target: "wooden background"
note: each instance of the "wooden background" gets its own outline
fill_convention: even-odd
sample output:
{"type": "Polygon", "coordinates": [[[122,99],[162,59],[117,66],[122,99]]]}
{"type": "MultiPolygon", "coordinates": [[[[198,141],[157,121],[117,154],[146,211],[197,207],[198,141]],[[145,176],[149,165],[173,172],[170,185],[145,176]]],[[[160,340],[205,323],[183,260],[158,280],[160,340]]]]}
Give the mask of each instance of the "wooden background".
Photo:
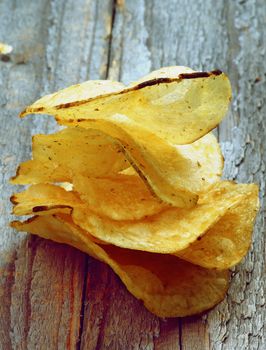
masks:
{"type": "Polygon", "coordinates": [[[14,49],[12,55],[0,57],[0,118],[1,174],[0,183],[3,200],[0,205],[0,348],[4,350],[15,349],[98,349],[119,349],[193,350],[204,349],[239,350],[266,349],[265,330],[265,245],[264,241],[266,138],[265,124],[266,108],[266,0],[145,0],[0,0],[0,40],[12,45],[14,49]],[[28,118],[22,121],[17,118],[18,113],[27,105],[42,95],[84,80],[103,78],[119,79],[127,83],[157,68],[169,65],[186,65],[196,69],[222,69],[228,73],[233,85],[234,97],[230,114],[219,128],[218,133],[225,157],[225,174],[227,178],[245,182],[256,182],[260,184],[262,209],[258,218],[251,250],[244,262],[233,271],[231,286],[226,299],[212,311],[200,317],[180,319],[160,319],[147,312],[142,305],[128,293],[110,269],[72,248],[14,232],[7,226],[10,219],[10,206],[8,199],[13,189],[8,184],[9,177],[14,174],[16,164],[30,157],[30,142],[32,133],[53,131],[54,123],[51,118],[28,118]]]}

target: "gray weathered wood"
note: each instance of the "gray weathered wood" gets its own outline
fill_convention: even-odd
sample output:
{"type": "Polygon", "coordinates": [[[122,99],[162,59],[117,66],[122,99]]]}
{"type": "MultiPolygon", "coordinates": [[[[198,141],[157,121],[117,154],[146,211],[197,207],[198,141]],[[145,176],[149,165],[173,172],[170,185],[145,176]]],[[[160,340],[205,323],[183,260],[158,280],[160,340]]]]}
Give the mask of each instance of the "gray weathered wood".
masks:
{"type": "Polygon", "coordinates": [[[113,7],[113,1],[75,0],[16,1],[0,0],[0,39],[15,47],[9,61],[5,58],[0,63],[0,103],[2,123],[0,131],[1,155],[1,192],[3,196],[0,220],[2,229],[0,240],[0,349],[9,349],[152,349],[161,350],[168,349],[265,349],[265,270],[264,240],[265,202],[265,113],[266,65],[264,61],[266,42],[266,31],[265,27],[266,7],[264,0],[229,1],[195,0],[137,0],[117,1],[113,7]],[[16,164],[30,156],[30,137],[33,133],[51,131],[56,127],[51,119],[29,118],[23,121],[17,119],[18,112],[26,105],[41,95],[71,84],[88,79],[104,78],[119,79],[127,83],[156,68],[175,64],[191,66],[196,69],[208,69],[219,68],[228,72],[233,86],[234,100],[229,116],[219,128],[218,133],[226,159],[225,166],[225,176],[239,181],[260,183],[262,209],[257,222],[252,249],[244,262],[235,269],[227,299],[209,313],[195,318],[162,320],[150,314],[140,303],[129,294],[111,270],[104,265],[71,248],[43,240],[14,233],[6,226],[10,219],[8,198],[12,190],[6,182],[13,172],[16,164]]]}
{"type": "Polygon", "coordinates": [[[16,116],[24,106],[43,94],[79,81],[87,79],[91,76],[104,78],[107,60],[108,38],[110,34],[112,9],[110,1],[104,1],[98,4],[94,1],[83,1],[19,1],[15,3],[8,1],[0,1],[0,24],[1,40],[8,42],[15,48],[9,61],[1,61],[0,75],[1,89],[1,116],[4,122],[1,129],[1,191],[4,195],[4,206],[1,214],[1,249],[0,330],[1,334],[0,347],[4,349],[74,349],[79,339],[80,319],[85,268],[87,259],[85,255],[71,248],[14,233],[8,227],[10,207],[8,198],[12,190],[7,182],[9,177],[14,174],[15,167],[20,161],[29,157],[31,134],[53,130],[56,124],[50,119],[29,119],[22,122],[16,116]]]}

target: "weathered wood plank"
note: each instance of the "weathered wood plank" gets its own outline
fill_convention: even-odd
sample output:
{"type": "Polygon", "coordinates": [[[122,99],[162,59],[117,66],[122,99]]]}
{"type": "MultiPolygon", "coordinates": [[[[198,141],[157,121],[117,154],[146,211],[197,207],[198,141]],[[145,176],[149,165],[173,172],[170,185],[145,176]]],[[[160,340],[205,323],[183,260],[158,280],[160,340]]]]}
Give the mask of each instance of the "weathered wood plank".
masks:
{"type": "Polygon", "coordinates": [[[265,24],[266,8],[264,1],[248,1],[244,2],[227,2],[228,54],[228,71],[230,75],[234,92],[234,102],[232,106],[230,118],[223,123],[219,129],[220,139],[226,156],[225,169],[226,176],[241,182],[257,182],[260,186],[261,211],[258,217],[251,249],[244,262],[235,268],[227,300],[224,304],[217,308],[215,313],[210,313],[208,319],[210,330],[211,341],[217,349],[266,349],[266,342],[265,321],[266,317],[265,298],[265,182],[266,147],[264,140],[266,134],[265,127],[266,99],[265,94],[266,82],[265,78],[266,72],[266,64],[262,57],[265,55],[266,42],[265,38],[266,34],[265,24]]]}
{"type": "MultiPolygon", "coordinates": [[[[36,1],[35,5],[25,9],[23,4],[17,5],[9,1],[1,2],[0,17],[1,39],[10,43],[14,48],[11,61],[1,61],[0,77],[1,87],[1,117],[4,122],[1,127],[1,192],[3,196],[3,206],[1,206],[1,271],[1,288],[0,317],[1,348],[5,349],[18,348],[25,348],[25,330],[27,326],[27,316],[22,311],[17,315],[17,322],[16,329],[12,328],[13,316],[12,307],[19,307],[21,311],[25,310],[27,297],[25,292],[26,278],[21,277],[25,282],[20,287],[19,296],[12,296],[12,289],[17,277],[15,262],[20,250],[27,246],[25,237],[13,234],[7,227],[10,216],[10,207],[8,198],[10,193],[10,189],[7,184],[8,179],[14,171],[15,163],[25,157],[29,150],[26,140],[30,135],[29,123],[24,124],[21,128],[17,115],[19,109],[37,95],[40,90],[40,73],[43,62],[42,57],[45,45],[45,36],[41,36],[43,21],[37,19],[36,13],[45,12],[46,2],[36,1]],[[23,16],[26,22],[21,21],[23,16]],[[19,301],[19,305],[14,305],[19,301]]],[[[25,249],[25,258],[29,260],[29,266],[32,254],[25,249]]]]}
{"type": "Polygon", "coordinates": [[[153,338],[157,336],[159,331],[159,325],[158,318],[151,314],[143,307],[142,303],[130,295],[117,277],[106,265],[90,259],[88,272],[87,297],[86,305],[84,315],[85,315],[81,347],[83,349],[89,350],[98,349],[152,349],[153,338]]]}
{"type": "Polygon", "coordinates": [[[29,157],[31,134],[53,130],[56,124],[50,119],[29,119],[22,122],[17,118],[18,113],[29,103],[43,94],[91,77],[105,77],[105,69],[108,57],[107,53],[111,25],[111,1],[102,1],[100,5],[94,1],[83,0],[77,1],[50,1],[0,2],[0,27],[1,39],[11,44],[14,48],[10,61],[4,60],[0,62],[1,103],[1,115],[4,121],[0,131],[1,135],[1,189],[4,196],[4,205],[1,209],[1,224],[2,230],[0,240],[1,260],[0,291],[0,349],[74,349],[79,339],[80,317],[82,302],[84,271],[87,259],[85,255],[72,248],[12,232],[8,227],[10,206],[8,199],[12,190],[7,183],[9,177],[14,174],[15,166],[18,162],[29,157]]]}
{"type": "Polygon", "coordinates": [[[185,318],[180,320],[181,324],[181,342],[183,350],[188,350],[192,349],[195,350],[210,349],[209,335],[206,323],[206,317],[196,316],[192,317],[185,318]]]}

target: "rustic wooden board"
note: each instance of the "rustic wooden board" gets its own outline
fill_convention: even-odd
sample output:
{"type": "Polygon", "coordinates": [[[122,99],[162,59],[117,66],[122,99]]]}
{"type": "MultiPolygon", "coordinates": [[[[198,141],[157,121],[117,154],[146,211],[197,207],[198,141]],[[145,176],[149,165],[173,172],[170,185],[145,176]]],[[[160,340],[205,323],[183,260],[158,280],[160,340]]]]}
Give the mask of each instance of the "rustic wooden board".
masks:
{"type": "Polygon", "coordinates": [[[265,130],[266,100],[265,95],[266,66],[265,62],[266,38],[266,5],[264,0],[229,1],[193,0],[130,0],[124,1],[100,0],[31,0],[18,1],[0,0],[0,41],[8,42],[15,48],[10,57],[2,57],[0,64],[0,103],[2,123],[0,131],[1,161],[1,192],[4,198],[1,203],[0,270],[0,349],[154,349],[159,350],[196,349],[265,349],[265,258],[264,226],[265,216],[265,169],[266,157],[265,130]],[[7,183],[9,177],[14,173],[15,165],[30,156],[30,136],[37,132],[48,132],[54,129],[55,123],[47,118],[29,118],[23,121],[17,119],[18,112],[26,105],[41,95],[71,84],[88,79],[104,78],[119,79],[126,83],[156,68],[175,64],[191,66],[196,69],[208,69],[219,68],[228,72],[234,91],[234,100],[229,116],[219,128],[218,133],[226,159],[225,166],[225,177],[245,182],[256,182],[260,184],[262,209],[258,218],[251,251],[243,263],[234,270],[230,289],[225,301],[207,314],[193,318],[164,320],[151,315],[140,302],[131,296],[109,268],[74,249],[37,238],[15,233],[7,227],[10,209],[8,198],[12,190],[7,183]]]}

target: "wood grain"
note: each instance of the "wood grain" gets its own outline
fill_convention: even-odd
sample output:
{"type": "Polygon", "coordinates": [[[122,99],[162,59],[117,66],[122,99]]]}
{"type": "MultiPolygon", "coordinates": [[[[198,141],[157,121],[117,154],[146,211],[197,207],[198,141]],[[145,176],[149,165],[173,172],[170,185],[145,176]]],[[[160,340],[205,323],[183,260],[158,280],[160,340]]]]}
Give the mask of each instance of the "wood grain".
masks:
{"type": "Polygon", "coordinates": [[[104,1],[84,0],[54,0],[18,1],[0,0],[0,40],[12,45],[14,50],[10,57],[3,57],[0,61],[0,103],[2,123],[0,131],[1,157],[1,192],[3,196],[0,220],[2,230],[0,240],[0,349],[151,349],[162,350],[197,349],[245,350],[266,348],[265,331],[266,310],[265,305],[265,165],[266,161],[265,126],[266,102],[265,93],[266,66],[265,62],[266,34],[265,24],[266,8],[264,0],[215,1],[211,0],[151,0],[104,1]],[[193,318],[163,320],[151,315],[140,302],[130,295],[112,271],[106,266],[69,247],[12,232],[8,227],[10,207],[8,198],[12,190],[6,181],[14,172],[16,164],[30,156],[30,136],[35,133],[53,131],[56,125],[48,118],[31,118],[21,121],[17,118],[18,111],[41,95],[80,81],[101,78],[119,79],[127,83],[156,68],[176,64],[190,66],[195,69],[209,69],[219,68],[228,72],[233,85],[234,99],[229,115],[219,128],[218,132],[225,157],[225,177],[242,182],[256,182],[260,184],[262,209],[258,218],[251,251],[243,263],[234,270],[230,289],[225,301],[207,314],[193,318]]]}
{"type": "Polygon", "coordinates": [[[16,164],[29,157],[31,135],[40,132],[46,132],[54,129],[55,123],[50,119],[30,118],[22,122],[16,117],[24,106],[43,94],[91,77],[105,77],[109,40],[112,9],[110,1],[102,1],[100,5],[93,1],[39,1],[17,1],[19,2],[2,1],[0,6],[0,24],[1,40],[8,42],[15,48],[9,60],[0,61],[1,103],[1,116],[4,121],[0,138],[3,148],[1,155],[1,189],[4,196],[1,219],[2,233],[1,237],[0,328],[1,336],[0,345],[2,349],[75,349],[80,337],[80,314],[82,307],[84,276],[87,260],[85,255],[71,248],[14,233],[8,227],[10,207],[8,198],[11,191],[8,181],[9,177],[14,174],[16,164]]]}

